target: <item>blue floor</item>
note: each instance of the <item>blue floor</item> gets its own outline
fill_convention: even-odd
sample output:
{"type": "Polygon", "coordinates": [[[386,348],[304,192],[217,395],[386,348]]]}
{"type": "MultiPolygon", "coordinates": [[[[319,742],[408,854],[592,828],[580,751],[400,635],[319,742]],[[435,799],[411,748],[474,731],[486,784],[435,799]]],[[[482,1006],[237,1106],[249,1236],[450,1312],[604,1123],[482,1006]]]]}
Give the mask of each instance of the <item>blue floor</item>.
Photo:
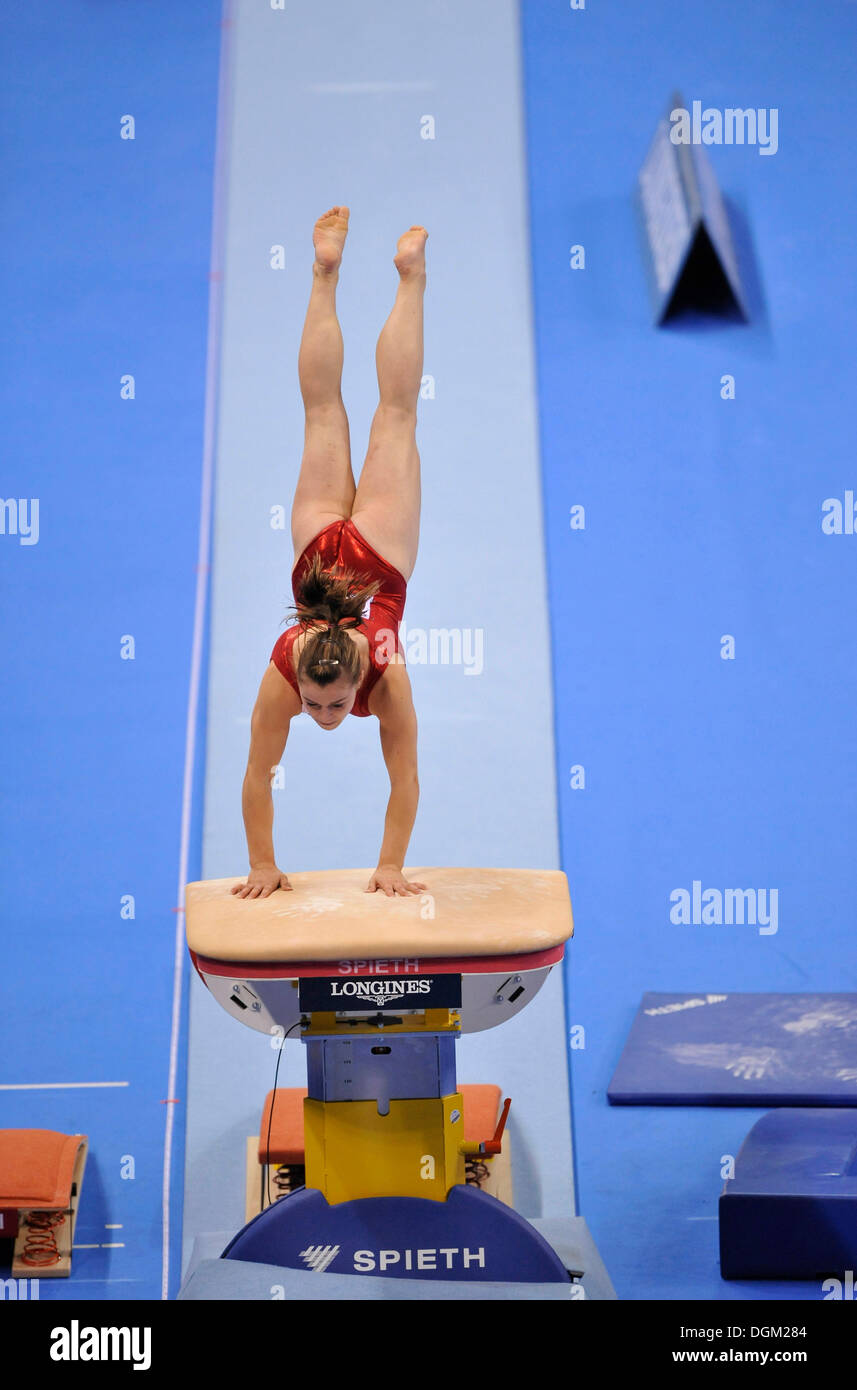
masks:
{"type": "MultiPolygon", "coordinates": [[[[245,870],[239,795],[253,698],[288,599],[288,537],[271,525],[272,509],[290,504],[303,432],[295,363],[310,263],[308,226],[333,201],[352,203],[353,227],[340,298],[355,465],[361,464],[375,393],[373,346],[391,299],[394,237],[414,220],[430,227],[425,373],[419,440],[424,462],[424,545],[409,593],[409,626],[482,633],[485,672],[415,664],[424,796],[409,862],[564,867],[578,927],[567,957],[565,1015],[558,972],[540,999],[539,1034],[471,1042],[461,1079],[512,1081],[511,1143],[526,1215],[561,1215],[576,1199],[621,1299],[819,1300],[820,1284],[724,1283],[717,1264],[717,1201],[724,1171],[760,1110],[608,1107],[605,1093],[643,991],[855,991],[855,536],[822,530],[825,502],[853,490],[855,49],[857,8],[846,0],[725,0],[717,7],[496,0],[433,0],[425,12],[325,0],[323,34],[313,12],[241,5],[225,27],[219,0],[112,7],[33,0],[0,19],[5,173],[0,274],[7,342],[0,388],[7,446],[0,484],[4,749],[0,820],[4,876],[0,1125],[85,1132],[90,1144],[70,1280],[41,1280],[41,1299],[157,1299],[178,1291],[182,1232],[224,1229],[243,1200],[243,1146],[272,1078],[272,1060],[196,986],[188,1083],[188,972],[178,908],[183,880],[245,870]],[[655,124],[674,88],[706,105],[778,109],[779,146],[708,149],[739,238],[751,305],[750,325],[653,324],[631,197],[655,124]],[[673,925],[669,896],[693,883],[779,892],[778,931],[673,925]],[[232,139],[232,198],[216,222],[218,120],[232,139]],[[238,124],[228,125],[220,37],[240,31],[230,95],[245,94],[238,124]],[[216,452],[218,468],[209,629],[206,487],[216,452]],[[562,1029],[572,1037],[573,1182],[562,1029]],[[462,254],[462,229],[477,227],[478,255],[462,254]],[[720,398],[724,374],[735,376],[735,400],[720,398]],[[570,269],[570,247],[581,245],[586,269],[570,269]]],[[[385,789],[374,730],[356,727],[334,751],[296,735],[277,825],[287,869],[371,862],[385,789]],[[300,796],[313,776],[341,778],[342,759],[354,771],[335,864],[300,796]]]]}
{"type": "Polygon", "coordinates": [[[570,1024],[582,1026],[585,1046],[571,1053],[578,1200],[621,1298],[694,1299],[821,1298],[820,1285],[726,1284],[718,1277],[716,1216],[722,1169],[761,1111],[610,1108],[604,1095],[643,991],[853,990],[857,984],[853,899],[853,848],[857,826],[854,712],[857,541],[821,531],[823,501],[853,488],[854,178],[854,6],[730,0],[717,7],[554,5],[524,2],[522,12],[535,323],[554,671],[561,855],[571,883],[578,932],[567,965],[570,1024]],[[632,202],[635,180],[661,112],[676,86],[689,103],[779,109],[779,149],[766,157],[755,147],[711,147],[708,151],[742,242],[753,299],[751,324],[653,327],[632,202]],[[705,886],[779,889],[779,930],[764,937],[751,927],[672,925],[669,894],[698,880],[705,886]],[[570,269],[570,247],[585,245],[585,269],[570,269]],[[720,399],[724,373],[735,376],[735,400],[720,399]],[[735,638],[735,660],[720,656],[723,636],[735,638]],[[585,507],[585,529],[570,527],[574,506],[585,507]]]}
{"type": "MultiPolygon", "coordinates": [[[[175,974],[181,848],[191,877],[199,874],[201,748],[196,740],[196,814],[182,822],[199,541],[214,146],[220,36],[220,0],[116,8],[35,0],[2,14],[4,166],[1,281],[6,345],[0,392],[6,442],[2,484],[6,520],[0,538],[4,771],[0,822],[4,881],[0,1125],[86,1133],[90,1150],[79,1211],[71,1280],[40,1280],[40,1298],[150,1299],[177,1288],[184,1149],[186,968],[175,974]]],[[[191,731],[204,728],[204,667],[191,731]]]]}

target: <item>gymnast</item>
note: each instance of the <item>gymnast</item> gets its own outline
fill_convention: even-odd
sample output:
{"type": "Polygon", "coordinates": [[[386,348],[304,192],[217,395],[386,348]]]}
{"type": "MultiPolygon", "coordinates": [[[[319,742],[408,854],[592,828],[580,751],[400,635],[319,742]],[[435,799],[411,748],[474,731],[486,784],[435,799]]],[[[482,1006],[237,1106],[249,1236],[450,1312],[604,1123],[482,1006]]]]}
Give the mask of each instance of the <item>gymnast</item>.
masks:
{"type": "Polygon", "coordinates": [[[312,288],[299,351],[298,371],[305,412],[304,451],[290,518],[295,557],[292,579],[296,621],[276,641],[252,712],[249,756],[241,794],[250,868],[246,882],[233,886],[232,893],[253,898],[292,888],[273,855],[271,772],[283,755],[291,720],[305,711],[323,730],[334,731],[349,714],[378,718],[382,752],[391,784],[378,862],[365,891],[405,896],[423,891],[425,884],[405,880],[403,867],[418,805],[417,720],[398,632],[418,548],[420,506],[420,462],[415,435],[423,362],[423,301],[425,286],[425,227],[413,226],[399,238],[394,262],[400,277],[394,305],[377,342],[376,363],[380,400],[372,422],[366,458],[356,487],[351,467],[349,425],[341,395],[343,340],[336,314],[335,293],[349,219],[349,207],[334,206],[315,223],[312,288]]]}

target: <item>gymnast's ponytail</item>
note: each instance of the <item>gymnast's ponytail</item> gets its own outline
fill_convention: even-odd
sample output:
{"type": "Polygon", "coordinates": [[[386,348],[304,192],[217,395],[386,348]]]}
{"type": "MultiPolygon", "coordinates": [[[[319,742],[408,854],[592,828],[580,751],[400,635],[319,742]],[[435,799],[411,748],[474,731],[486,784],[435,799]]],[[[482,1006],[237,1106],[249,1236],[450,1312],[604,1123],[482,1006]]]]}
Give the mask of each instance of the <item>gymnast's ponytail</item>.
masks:
{"type": "Polygon", "coordinates": [[[321,686],[332,683],[343,676],[351,684],[358,684],[360,677],[360,651],[347,634],[347,628],[355,628],[359,625],[365,605],[380,589],[380,582],[365,583],[365,578],[348,569],[325,571],[321,554],[316,551],[300,583],[297,601],[292,611],[303,628],[318,623],[327,623],[326,629],[314,633],[303,647],[296,674],[321,686]]]}

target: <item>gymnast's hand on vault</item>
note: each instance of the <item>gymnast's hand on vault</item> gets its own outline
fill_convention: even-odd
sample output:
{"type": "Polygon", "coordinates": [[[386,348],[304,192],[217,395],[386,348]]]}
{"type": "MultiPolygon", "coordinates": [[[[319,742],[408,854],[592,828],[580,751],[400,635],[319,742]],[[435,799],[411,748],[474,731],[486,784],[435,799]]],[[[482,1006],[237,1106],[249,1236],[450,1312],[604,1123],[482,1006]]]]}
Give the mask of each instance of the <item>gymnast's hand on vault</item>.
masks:
{"type": "Polygon", "coordinates": [[[293,891],[286,875],[279,870],[275,864],[270,864],[252,868],[245,883],[233,886],[231,892],[244,898],[251,897],[255,898],[268,896],[279,888],[289,891],[293,891]]]}
{"type": "Polygon", "coordinates": [[[381,890],[388,896],[415,894],[425,890],[426,885],[421,883],[409,883],[404,877],[401,869],[394,865],[379,865],[373,874],[365,891],[370,892],[381,890]]]}

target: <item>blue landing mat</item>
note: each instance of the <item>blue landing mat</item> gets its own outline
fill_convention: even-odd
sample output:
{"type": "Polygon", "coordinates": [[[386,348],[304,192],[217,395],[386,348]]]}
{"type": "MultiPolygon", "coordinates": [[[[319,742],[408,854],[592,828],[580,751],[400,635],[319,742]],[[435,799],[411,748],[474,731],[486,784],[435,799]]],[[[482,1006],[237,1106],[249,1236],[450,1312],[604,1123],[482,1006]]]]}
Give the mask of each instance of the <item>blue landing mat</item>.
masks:
{"type": "Polygon", "coordinates": [[[857,994],[671,994],[650,992],[643,997],[607,1093],[610,1104],[857,1106],[857,994]]]}
{"type": "Polygon", "coordinates": [[[369,1276],[326,1274],[321,1278],[312,1273],[265,1264],[219,1259],[201,1262],[177,1296],[181,1301],[281,1301],[289,1303],[300,1301],[443,1301],[545,1301],[549,1300],[568,1301],[583,1295],[573,1284],[499,1284],[486,1281],[472,1282],[426,1281],[369,1276]]]}

